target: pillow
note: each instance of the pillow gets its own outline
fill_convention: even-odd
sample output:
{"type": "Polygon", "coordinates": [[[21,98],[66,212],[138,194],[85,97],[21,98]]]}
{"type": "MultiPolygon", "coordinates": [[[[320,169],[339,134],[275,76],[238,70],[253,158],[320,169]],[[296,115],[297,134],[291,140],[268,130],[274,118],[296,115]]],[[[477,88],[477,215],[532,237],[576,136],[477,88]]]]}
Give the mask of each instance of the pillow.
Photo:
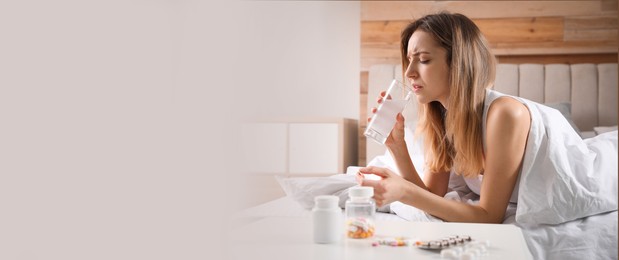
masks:
{"type": "MultiPolygon", "coordinates": [[[[320,195],[334,195],[340,197],[339,206],[344,209],[345,203],[348,199],[348,188],[360,185],[356,182],[356,174],[359,167],[352,166],[347,169],[347,174],[337,174],[327,177],[293,177],[285,178],[277,176],[276,178],[285,193],[304,208],[310,211],[314,206],[314,197],[320,195]]],[[[405,129],[405,137],[407,141],[408,149],[411,154],[413,162],[420,173],[423,178],[423,155],[421,146],[422,140],[413,140],[412,126],[408,125],[405,129]]],[[[389,168],[396,173],[398,173],[397,168],[391,154],[387,151],[384,155],[375,157],[368,165],[389,168]]],[[[380,212],[391,212],[389,204],[376,209],[380,212]]],[[[367,179],[376,179],[380,177],[368,175],[367,179]]]]}
{"type": "Polygon", "coordinates": [[[594,131],[596,135],[599,135],[607,132],[616,131],[618,130],[618,126],[616,125],[614,126],[602,126],[594,127],[594,131]]]}
{"type": "Polygon", "coordinates": [[[571,103],[569,102],[561,102],[559,103],[551,103],[543,104],[549,107],[553,108],[557,110],[561,113],[576,132],[581,136],[581,132],[577,125],[574,122],[571,117],[571,103]]]}
{"type": "Polygon", "coordinates": [[[314,197],[321,195],[334,195],[339,197],[339,206],[343,208],[348,197],[348,188],[359,185],[356,181],[355,176],[343,174],[337,174],[327,177],[291,177],[287,178],[276,176],[278,182],[286,194],[308,211],[314,207],[314,197]]]}

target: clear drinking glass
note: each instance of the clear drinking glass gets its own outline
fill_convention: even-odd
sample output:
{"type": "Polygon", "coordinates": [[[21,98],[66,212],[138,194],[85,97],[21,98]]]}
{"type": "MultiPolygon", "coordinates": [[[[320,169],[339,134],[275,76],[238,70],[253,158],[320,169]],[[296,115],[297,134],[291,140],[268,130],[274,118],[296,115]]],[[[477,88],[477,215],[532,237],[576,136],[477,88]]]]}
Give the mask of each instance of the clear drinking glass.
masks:
{"type": "Polygon", "coordinates": [[[387,90],[382,102],[378,107],[376,112],[369,123],[364,133],[365,136],[383,145],[393,128],[396,122],[396,118],[397,114],[402,112],[408,102],[409,102],[413,92],[410,87],[399,81],[394,79],[387,90]]]}

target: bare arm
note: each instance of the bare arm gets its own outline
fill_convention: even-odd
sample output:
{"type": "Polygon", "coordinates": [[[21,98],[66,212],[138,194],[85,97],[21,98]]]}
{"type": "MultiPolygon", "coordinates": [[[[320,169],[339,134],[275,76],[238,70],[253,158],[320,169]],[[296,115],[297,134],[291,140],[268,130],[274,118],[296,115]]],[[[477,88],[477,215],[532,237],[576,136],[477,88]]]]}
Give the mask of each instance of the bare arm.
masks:
{"type": "Polygon", "coordinates": [[[392,134],[395,137],[387,143],[388,149],[395,161],[400,173],[404,179],[416,185],[425,190],[427,190],[441,197],[445,195],[448,189],[449,176],[449,172],[427,172],[424,176],[424,180],[421,179],[412,161],[404,139],[404,118],[398,113],[397,121],[392,134]],[[394,139],[400,139],[401,141],[397,142],[391,141],[394,139]]]}
{"type": "Polygon", "coordinates": [[[505,97],[496,100],[491,106],[488,113],[486,137],[487,152],[485,163],[484,179],[482,184],[480,202],[477,206],[446,200],[438,196],[418,190],[412,190],[409,203],[431,214],[448,221],[496,223],[501,223],[519,173],[525,150],[531,119],[528,109],[521,103],[509,97],[505,97]]]}

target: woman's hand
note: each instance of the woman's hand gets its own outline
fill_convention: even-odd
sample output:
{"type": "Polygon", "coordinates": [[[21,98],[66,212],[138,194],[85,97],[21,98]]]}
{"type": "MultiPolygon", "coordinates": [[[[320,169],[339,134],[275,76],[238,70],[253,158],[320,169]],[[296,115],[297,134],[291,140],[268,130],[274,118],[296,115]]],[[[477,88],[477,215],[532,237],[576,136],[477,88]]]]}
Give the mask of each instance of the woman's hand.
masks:
{"type": "Polygon", "coordinates": [[[412,184],[400,176],[385,168],[369,166],[370,167],[360,168],[357,180],[362,186],[374,187],[374,199],[378,207],[388,204],[395,201],[400,201],[406,194],[406,189],[412,184]],[[365,178],[363,174],[374,174],[380,176],[382,180],[369,180],[365,178]]]}
{"type": "MultiPolygon", "coordinates": [[[[404,144],[404,132],[405,120],[402,114],[398,113],[396,117],[396,123],[390,134],[384,144],[389,148],[394,146],[398,144],[404,144]]],[[[382,91],[377,101],[378,104],[381,104],[385,96],[386,91],[382,91]]],[[[373,107],[371,111],[374,115],[377,111],[377,108],[373,107]]],[[[371,117],[367,119],[369,123],[371,121],[371,117]]]]}

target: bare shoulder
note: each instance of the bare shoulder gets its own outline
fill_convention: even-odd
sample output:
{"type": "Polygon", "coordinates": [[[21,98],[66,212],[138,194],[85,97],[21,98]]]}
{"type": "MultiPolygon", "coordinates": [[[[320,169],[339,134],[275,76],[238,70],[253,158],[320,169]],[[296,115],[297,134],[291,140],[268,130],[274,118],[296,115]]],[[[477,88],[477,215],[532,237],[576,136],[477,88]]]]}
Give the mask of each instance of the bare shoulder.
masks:
{"type": "Polygon", "coordinates": [[[510,123],[514,124],[529,122],[531,117],[528,108],[524,104],[517,100],[513,98],[509,97],[500,97],[495,100],[491,105],[488,112],[488,116],[487,120],[489,124],[493,122],[498,121],[498,123],[508,124],[510,123]]]}
{"type": "Polygon", "coordinates": [[[521,140],[518,142],[526,142],[526,138],[530,129],[531,123],[531,116],[529,110],[526,105],[515,99],[510,97],[499,97],[491,105],[489,109],[486,121],[487,135],[486,137],[489,144],[492,143],[504,145],[512,141],[521,140]]]}

